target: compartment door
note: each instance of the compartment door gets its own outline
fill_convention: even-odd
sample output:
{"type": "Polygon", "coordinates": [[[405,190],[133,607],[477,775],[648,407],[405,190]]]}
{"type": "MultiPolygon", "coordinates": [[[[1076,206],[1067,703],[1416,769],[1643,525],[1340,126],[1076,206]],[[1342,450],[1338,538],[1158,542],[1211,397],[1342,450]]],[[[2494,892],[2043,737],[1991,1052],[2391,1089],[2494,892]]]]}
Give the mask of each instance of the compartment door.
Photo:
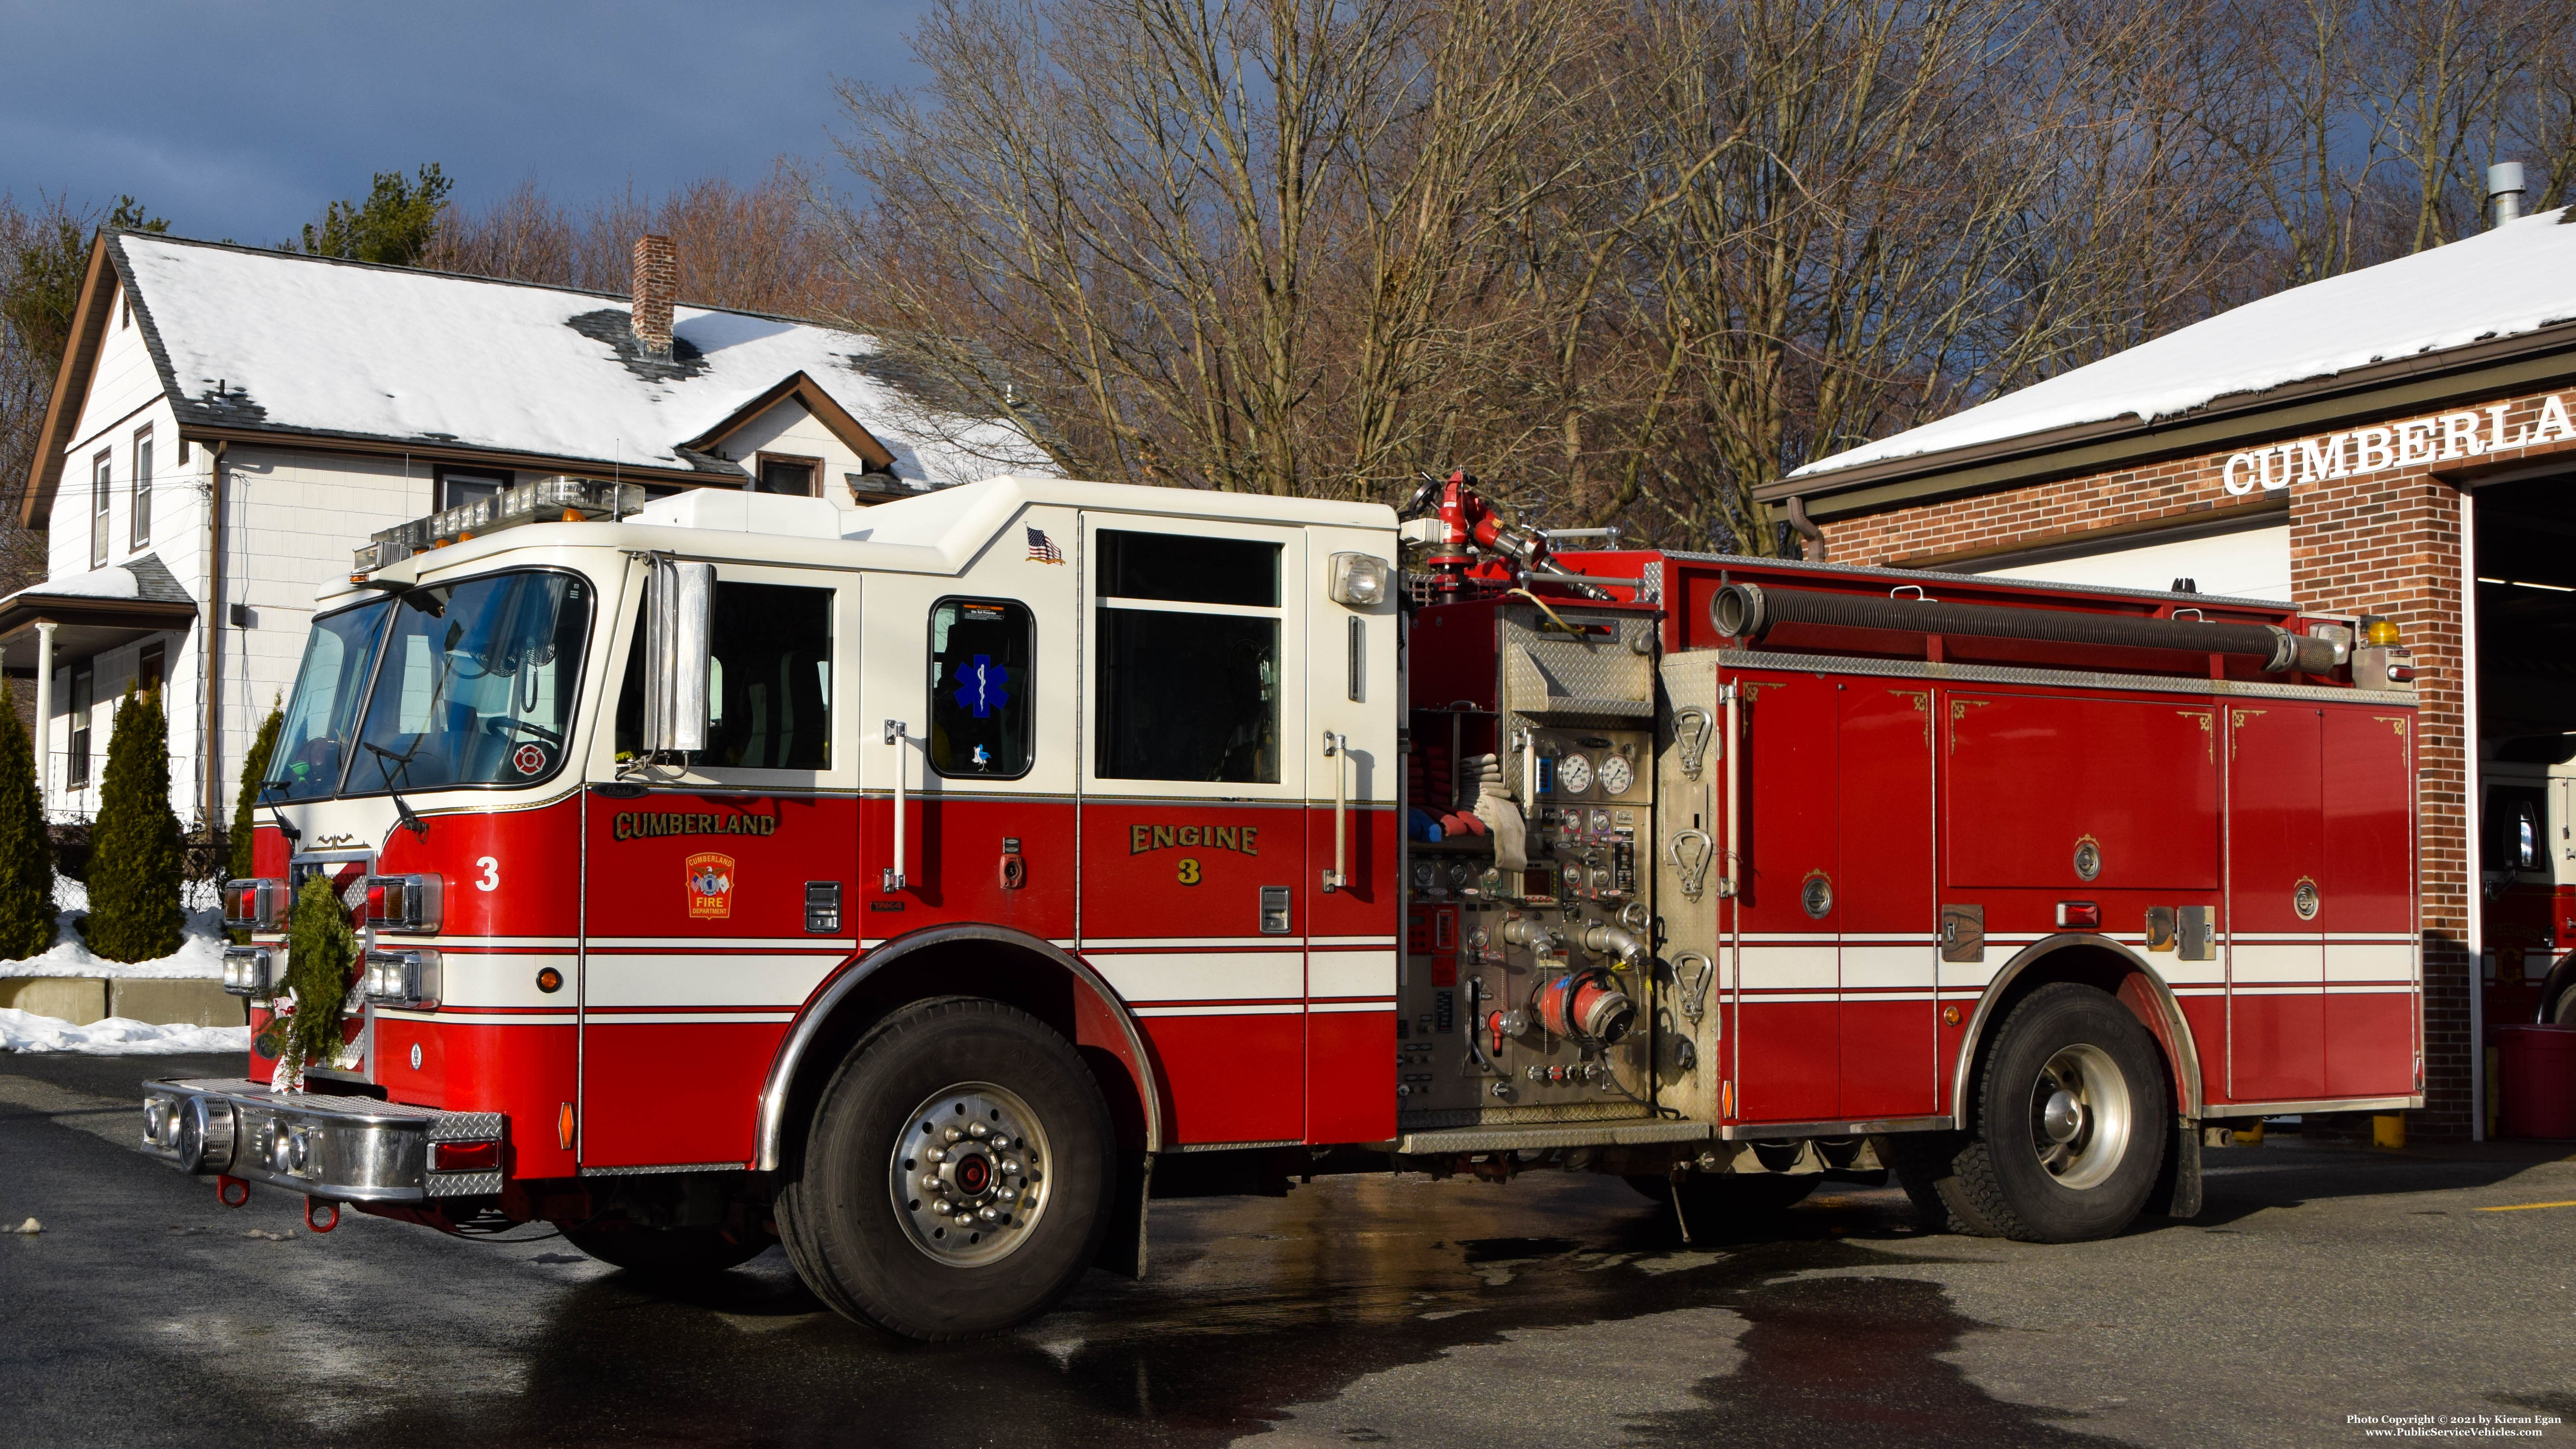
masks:
{"type": "Polygon", "coordinates": [[[2228,719],[2227,928],[2230,1094],[2237,1101],[2290,1101],[2326,1095],[2325,1040],[2326,943],[2323,933],[2323,710],[2284,700],[2264,707],[2230,707],[2228,719]],[[2301,912],[2310,898],[2319,902],[2313,917],[2301,912]]]}
{"type": "Polygon", "coordinates": [[[1743,794],[1739,823],[1740,878],[1730,1030],[1739,1122],[1811,1122],[1838,1117],[1840,1040],[1838,935],[1842,920],[1841,801],[1834,787],[1840,754],[1839,692],[1833,681],[1812,675],[1737,675],[1742,695],[1741,757],[1733,776],[1743,794]]]}
{"type": "Polygon", "coordinates": [[[2370,713],[2366,708],[2333,708],[2323,718],[2325,758],[2331,764],[2323,780],[2324,872],[2319,924],[2325,928],[2325,1091],[2328,1096],[2401,1095],[2413,1092],[2419,1010],[2418,939],[2414,923],[2413,766],[2410,713],[2370,713]]]}
{"type": "Polygon", "coordinates": [[[1903,689],[1883,681],[1857,680],[1835,684],[1839,713],[1841,878],[1836,885],[1839,925],[1839,1116],[1855,1119],[1927,1115],[1935,1110],[1936,970],[1932,699],[1929,686],[1903,689]]]}

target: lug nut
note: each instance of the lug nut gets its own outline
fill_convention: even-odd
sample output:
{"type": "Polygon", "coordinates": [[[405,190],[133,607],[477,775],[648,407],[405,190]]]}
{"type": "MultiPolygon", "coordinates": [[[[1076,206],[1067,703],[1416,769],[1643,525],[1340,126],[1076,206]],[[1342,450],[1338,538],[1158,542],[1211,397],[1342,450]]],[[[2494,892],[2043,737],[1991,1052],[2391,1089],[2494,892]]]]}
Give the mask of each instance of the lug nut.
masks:
{"type": "Polygon", "coordinates": [[[936,1215],[945,1217],[951,1215],[955,1210],[950,1203],[944,1200],[934,1200],[930,1205],[930,1210],[936,1215]]]}
{"type": "Polygon", "coordinates": [[[944,1129],[942,1136],[943,1142],[954,1143],[960,1140],[964,1135],[959,1129],[953,1128],[944,1129]]]}
{"type": "Polygon", "coordinates": [[[923,1155],[924,1160],[936,1164],[946,1161],[947,1155],[943,1149],[935,1147],[925,1151],[923,1155]]]}
{"type": "Polygon", "coordinates": [[[920,1180],[923,1190],[936,1194],[943,1194],[949,1190],[949,1185],[945,1180],[934,1174],[924,1174],[920,1180]]]}
{"type": "Polygon", "coordinates": [[[990,1137],[987,1145],[996,1150],[1008,1150],[1011,1145],[1010,1139],[1003,1134],[997,1133],[990,1137]]]}
{"type": "Polygon", "coordinates": [[[990,1136],[990,1128],[983,1123],[979,1122],[971,1124],[967,1130],[973,1137],[982,1138],[990,1136]]]}
{"type": "Polygon", "coordinates": [[[990,1223],[999,1221],[1002,1215],[996,1208],[988,1206],[979,1211],[976,1216],[983,1221],[990,1223]]]}
{"type": "Polygon", "coordinates": [[[1002,1187],[996,1194],[997,1200],[1003,1203],[1015,1202],[1019,1196],[1018,1189],[1009,1187],[1002,1187]]]}

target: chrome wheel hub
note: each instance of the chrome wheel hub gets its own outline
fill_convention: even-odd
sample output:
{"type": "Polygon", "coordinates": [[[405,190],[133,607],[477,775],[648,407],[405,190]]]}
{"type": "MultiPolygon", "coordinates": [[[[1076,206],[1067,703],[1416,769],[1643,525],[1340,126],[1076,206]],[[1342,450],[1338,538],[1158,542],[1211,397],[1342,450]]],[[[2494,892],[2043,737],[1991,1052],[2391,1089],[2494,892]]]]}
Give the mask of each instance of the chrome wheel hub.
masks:
{"type": "Polygon", "coordinates": [[[974,1267],[1005,1257],[1020,1245],[1046,1209],[1045,1174],[1051,1160],[1043,1126],[1026,1103],[1008,1090],[986,1083],[965,1083],[928,1098],[907,1119],[890,1156],[889,1185],[894,1211],[917,1248],[936,1261],[974,1267]]]}
{"type": "Polygon", "coordinates": [[[2046,1062],[2033,1085],[2030,1102],[2033,1147],[2044,1170],[2063,1187],[2080,1190],[2096,1186],[2111,1176],[2127,1155],[2134,1119],[2128,1084],[2109,1054],[2094,1045],[2079,1043],[2062,1048],[2046,1062]]]}

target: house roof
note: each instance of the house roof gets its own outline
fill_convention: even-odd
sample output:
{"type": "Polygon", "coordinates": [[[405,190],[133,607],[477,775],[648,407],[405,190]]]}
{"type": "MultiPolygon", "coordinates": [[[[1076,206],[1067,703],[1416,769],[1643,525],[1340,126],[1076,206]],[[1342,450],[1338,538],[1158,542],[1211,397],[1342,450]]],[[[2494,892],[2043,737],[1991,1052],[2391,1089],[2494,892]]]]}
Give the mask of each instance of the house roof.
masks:
{"type": "Polygon", "coordinates": [[[57,656],[66,659],[84,657],[160,630],[186,629],[195,617],[198,604],[155,553],[147,553],[126,562],[46,581],[0,599],[0,670],[23,675],[34,668],[38,646],[30,630],[37,622],[57,625],[57,656]]]}
{"type": "Polygon", "coordinates": [[[2537,345],[2576,346],[2576,208],[2539,214],[2432,250],[2280,292],[1932,423],[1818,460],[1763,490],[1766,495],[1820,492],[1869,478],[1932,471],[1969,455],[2008,449],[2017,440],[2092,437],[2123,426],[2139,429],[2232,404],[2268,406],[2321,381],[2355,380],[2385,372],[2411,375],[2514,339],[2537,345]]]}
{"type": "MultiPolygon", "coordinates": [[[[183,433],[207,438],[276,436],[408,448],[429,456],[484,457],[521,465],[738,485],[747,477],[740,464],[714,454],[725,434],[774,402],[794,395],[861,455],[921,488],[1046,467],[1043,456],[1007,423],[946,413],[894,382],[875,338],[782,317],[686,306],[675,309],[673,356],[657,359],[636,344],[624,296],[123,232],[102,237],[79,321],[86,331],[107,323],[102,264],[124,282],[183,433]]],[[[80,408],[58,402],[28,502],[31,517],[46,509],[80,408]]],[[[85,391],[96,338],[74,340],[57,391],[85,391]]]]}

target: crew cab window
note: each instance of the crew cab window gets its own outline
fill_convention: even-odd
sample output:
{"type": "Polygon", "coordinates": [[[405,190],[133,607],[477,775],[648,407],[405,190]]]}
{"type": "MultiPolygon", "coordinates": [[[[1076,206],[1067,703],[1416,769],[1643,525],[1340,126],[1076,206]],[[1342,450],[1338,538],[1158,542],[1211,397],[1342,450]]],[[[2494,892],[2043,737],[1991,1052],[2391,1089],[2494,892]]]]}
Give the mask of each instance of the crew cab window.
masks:
{"type": "Polygon", "coordinates": [[[2547,871],[2546,812],[2544,791],[2530,787],[2492,787],[2488,790],[2485,817],[2489,836],[2482,864],[2486,871],[2547,871]]]}
{"type": "MultiPolygon", "coordinates": [[[[711,607],[708,750],[696,760],[703,767],[812,770],[829,769],[832,684],[832,589],[718,580],[711,607]]],[[[615,747],[620,759],[631,759],[641,748],[645,623],[639,615],[631,639],[615,724],[615,747]]]]}
{"type": "Polygon", "coordinates": [[[1101,530],[1097,621],[1101,667],[1095,773],[1102,778],[1234,783],[1276,783],[1281,780],[1281,545],[1272,542],[1101,530]]]}
{"type": "Polygon", "coordinates": [[[930,612],[928,761],[940,775],[952,777],[1016,777],[1027,772],[1032,761],[1030,666],[1034,628],[1029,610],[1015,602],[982,600],[942,600],[930,612]]]}

